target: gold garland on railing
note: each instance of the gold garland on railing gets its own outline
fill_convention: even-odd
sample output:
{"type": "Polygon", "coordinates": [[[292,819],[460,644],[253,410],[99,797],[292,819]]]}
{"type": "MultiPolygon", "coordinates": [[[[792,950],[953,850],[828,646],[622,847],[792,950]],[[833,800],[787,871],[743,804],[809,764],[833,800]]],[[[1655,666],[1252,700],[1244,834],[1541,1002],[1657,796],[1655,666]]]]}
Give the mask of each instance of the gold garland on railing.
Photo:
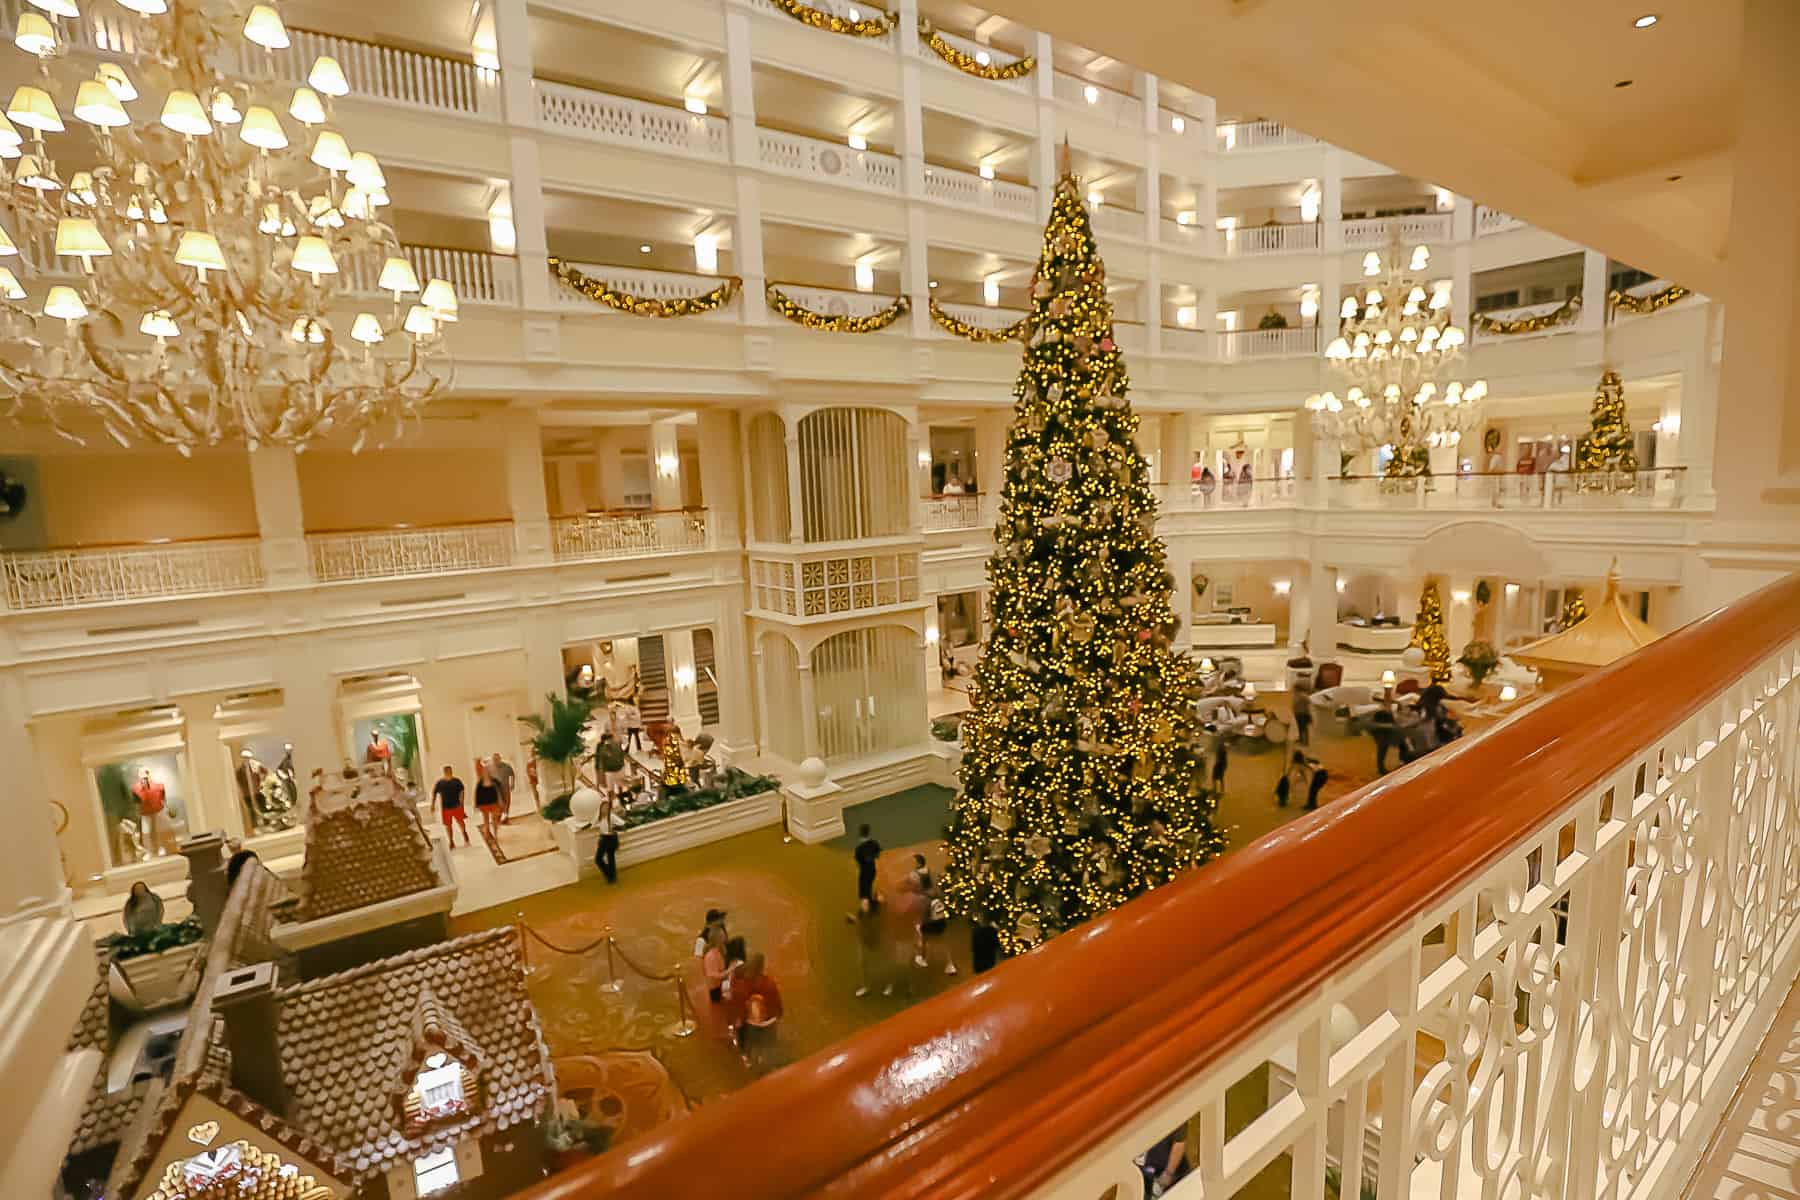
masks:
{"type": "Polygon", "coordinates": [[[1490,317],[1485,314],[1475,312],[1471,316],[1471,326],[1478,332],[1490,335],[1508,335],[1538,333],[1575,320],[1582,306],[1582,297],[1578,294],[1570,297],[1555,309],[1545,313],[1509,320],[1490,317]]]}
{"type": "Polygon", "coordinates": [[[1023,78],[1035,69],[1035,57],[1027,56],[1006,64],[982,64],[977,58],[962,51],[943,38],[928,19],[921,17],[918,25],[920,37],[929,48],[948,64],[969,75],[989,81],[1008,81],[1023,78]]]}
{"type": "Polygon", "coordinates": [[[633,315],[668,318],[698,315],[718,310],[734,297],[742,282],[737,276],[724,276],[718,286],[698,296],[667,299],[637,297],[616,290],[605,283],[574,268],[556,256],[550,256],[548,260],[551,271],[561,282],[586,298],[633,315]]]}
{"type": "Polygon", "coordinates": [[[928,299],[928,310],[931,317],[941,328],[958,337],[976,343],[997,344],[1023,340],[1028,333],[1030,318],[1029,313],[1012,324],[999,329],[984,328],[961,320],[942,308],[934,296],[928,299]]]}
{"type": "Polygon", "coordinates": [[[784,317],[809,329],[825,332],[864,334],[880,331],[910,311],[911,303],[909,296],[900,295],[887,307],[865,316],[827,315],[805,307],[784,293],[778,285],[771,283],[766,286],[766,298],[771,308],[784,317]]]}
{"type": "Polygon", "coordinates": [[[803,3],[799,0],[773,0],[774,4],[789,16],[811,27],[833,33],[861,37],[877,37],[885,35],[892,27],[892,18],[884,12],[876,11],[874,16],[863,18],[853,22],[828,11],[803,3]]]}
{"type": "Polygon", "coordinates": [[[1630,314],[1641,315],[1659,311],[1681,301],[1692,294],[1689,289],[1677,284],[1671,284],[1651,294],[1640,297],[1615,289],[1608,293],[1609,309],[1613,312],[1623,311],[1630,314]]]}

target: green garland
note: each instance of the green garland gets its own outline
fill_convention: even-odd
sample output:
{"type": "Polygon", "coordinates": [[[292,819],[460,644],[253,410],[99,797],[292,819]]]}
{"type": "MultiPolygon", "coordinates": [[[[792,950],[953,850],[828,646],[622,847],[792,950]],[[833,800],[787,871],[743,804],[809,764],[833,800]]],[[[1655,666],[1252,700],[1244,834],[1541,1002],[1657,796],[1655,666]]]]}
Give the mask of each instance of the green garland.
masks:
{"type": "Polygon", "coordinates": [[[951,334],[972,342],[986,344],[999,344],[1023,340],[1029,331],[1031,315],[1027,314],[1012,324],[999,329],[988,329],[963,321],[943,309],[934,297],[928,299],[928,311],[934,322],[951,334]]]}
{"type": "Polygon", "coordinates": [[[787,319],[812,330],[824,332],[864,334],[880,331],[910,311],[911,301],[907,295],[898,296],[891,304],[876,312],[865,316],[829,315],[808,308],[789,297],[778,285],[771,283],[766,286],[765,292],[770,308],[787,319]]]}
{"type": "Polygon", "coordinates": [[[1036,58],[1027,56],[1006,64],[983,64],[975,57],[953,46],[938,33],[929,20],[920,17],[918,29],[922,42],[948,64],[967,75],[990,81],[1010,81],[1025,77],[1035,69],[1036,58]]]}
{"type": "Polygon", "coordinates": [[[742,280],[734,276],[723,277],[718,286],[699,296],[668,299],[636,297],[617,290],[604,282],[578,270],[556,256],[550,256],[548,262],[552,273],[570,289],[591,300],[632,315],[668,318],[701,315],[721,309],[735,296],[742,280]]]}
{"type": "Polygon", "coordinates": [[[811,27],[832,33],[861,37],[880,37],[888,33],[892,26],[892,18],[884,12],[876,11],[874,16],[861,19],[854,22],[797,0],[772,0],[779,9],[796,20],[811,27]]]}

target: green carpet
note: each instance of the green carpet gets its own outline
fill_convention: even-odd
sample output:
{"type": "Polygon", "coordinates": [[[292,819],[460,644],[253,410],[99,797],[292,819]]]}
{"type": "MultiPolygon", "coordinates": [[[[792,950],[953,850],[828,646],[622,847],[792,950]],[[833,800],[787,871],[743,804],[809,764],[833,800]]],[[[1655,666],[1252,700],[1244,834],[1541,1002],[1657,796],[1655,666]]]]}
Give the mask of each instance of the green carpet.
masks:
{"type": "Polygon", "coordinates": [[[846,834],[826,843],[831,848],[849,852],[860,839],[857,831],[862,823],[870,824],[873,837],[885,847],[898,847],[942,839],[949,817],[949,806],[956,793],[948,789],[928,784],[845,808],[843,818],[846,834]]]}

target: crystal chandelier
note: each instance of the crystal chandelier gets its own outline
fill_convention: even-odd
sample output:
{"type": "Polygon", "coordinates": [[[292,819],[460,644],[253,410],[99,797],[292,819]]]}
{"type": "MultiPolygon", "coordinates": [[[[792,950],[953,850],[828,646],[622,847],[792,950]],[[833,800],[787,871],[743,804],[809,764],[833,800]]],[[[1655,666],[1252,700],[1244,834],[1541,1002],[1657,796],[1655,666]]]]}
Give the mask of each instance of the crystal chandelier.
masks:
{"type": "Polygon", "coordinates": [[[1319,417],[1326,433],[1353,444],[1359,452],[1388,446],[1392,452],[1383,472],[1389,477],[1430,475],[1429,449],[1455,445],[1478,423],[1480,402],[1488,390],[1483,380],[1466,385],[1454,374],[1467,335],[1450,321],[1451,281],[1425,282],[1430,252],[1421,244],[1404,257],[1397,237],[1390,242],[1386,258],[1371,250],[1362,263],[1367,283],[1361,298],[1345,297],[1340,314],[1340,333],[1325,350],[1325,357],[1344,379],[1344,395],[1329,391],[1309,397],[1305,406],[1319,417]]]}
{"type": "Polygon", "coordinates": [[[39,416],[72,441],[96,423],[124,446],[142,440],[188,451],[228,440],[300,447],[329,433],[354,435],[354,448],[389,439],[450,381],[450,365],[440,327],[457,316],[455,291],[443,279],[420,283],[378,210],[389,201],[375,156],[354,152],[330,122],[330,103],[350,90],[336,60],[319,57],[304,87],[279,85],[270,56],[290,45],[288,33],[273,5],[232,0],[124,0],[135,59],[100,63],[94,76],[77,81],[62,63],[63,23],[80,17],[75,0],[32,0],[20,17],[14,44],[36,60],[37,75],[14,91],[0,124],[0,157],[16,160],[4,185],[11,230],[0,227],[0,256],[16,256],[28,278],[42,275],[43,290],[31,294],[0,257],[0,403],[16,421],[39,416]],[[64,173],[51,150],[66,148],[64,112],[91,132],[92,157],[64,173]],[[392,296],[386,317],[347,307],[348,293],[360,284],[392,296]]]}

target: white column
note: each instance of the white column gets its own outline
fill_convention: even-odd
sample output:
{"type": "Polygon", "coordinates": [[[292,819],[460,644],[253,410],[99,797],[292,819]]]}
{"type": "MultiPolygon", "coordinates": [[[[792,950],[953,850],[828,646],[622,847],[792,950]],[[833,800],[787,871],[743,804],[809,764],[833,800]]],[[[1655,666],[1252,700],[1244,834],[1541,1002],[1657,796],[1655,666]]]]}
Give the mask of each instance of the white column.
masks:
{"type": "Polygon", "coordinates": [[[818,725],[818,706],[816,686],[809,654],[802,654],[797,667],[799,688],[804,758],[821,757],[818,725]]]}
{"type": "Polygon", "coordinates": [[[675,419],[667,418],[652,421],[649,432],[649,461],[654,509],[673,510],[681,508],[683,499],[678,444],[678,425],[675,419]]]}
{"type": "Polygon", "coordinates": [[[765,296],[766,275],[761,226],[760,182],[754,170],[761,161],[754,108],[753,55],[751,43],[751,15],[739,5],[725,6],[726,50],[726,113],[729,119],[732,160],[738,168],[733,174],[736,198],[732,248],[735,271],[744,281],[740,302],[746,324],[766,324],[769,317],[765,296]]]}
{"type": "Polygon", "coordinates": [[[1342,250],[1342,230],[1343,208],[1342,194],[1343,176],[1343,153],[1336,148],[1327,147],[1324,154],[1323,174],[1320,181],[1320,215],[1323,223],[1320,244],[1327,253],[1334,254],[1342,250]]]}
{"type": "Polygon", "coordinates": [[[1339,311],[1343,286],[1343,259],[1341,253],[1333,252],[1324,256],[1320,265],[1319,286],[1320,290],[1319,311],[1316,320],[1319,331],[1318,352],[1321,356],[1339,329],[1339,311]]]}
{"type": "Polygon", "coordinates": [[[1052,39],[1044,32],[1035,32],[1032,52],[1039,65],[1028,78],[1032,80],[1037,100],[1037,135],[1032,151],[1030,178],[1036,189],[1039,223],[1047,222],[1057,180],[1059,133],[1053,88],[1054,60],[1052,39]]]}
{"type": "Polygon", "coordinates": [[[296,587],[310,584],[311,578],[305,535],[303,507],[295,451],[286,447],[265,446],[250,452],[250,474],[266,579],[271,587],[296,587]]]}
{"type": "Polygon", "coordinates": [[[559,632],[555,621],[540,619],[525,622],[525,660],[529,703],[528,711],[544,712],[549,695],[562,696],[566,687],[559,632]]]}
{"type": "Polygon", "coordinates": [[[528,309],[546,309],[551,303],[553,288],[546,265],[548,253],[538,146],[533,130],[537,123],[530,19],[526,0],[495,0],[493,9],[503,107],[508,126],[520,132],[509,132],[510,193],[522,303],[528,309]]]}
{"type": "Polygon", "coordinates": [[[692,630],[665,630],[662,637],[669,677],[671,716],[685,738],[697,736],[702,726],[698,700],[698,674],[692,630]]]}
{"type": "Polygon", "coordinates": [[[943,633],[938,620],[938,593],[929,591],[921,596],[925,603],[925,636],[922,642],[921,658],[923,663],[924,681],[927,696],[942,689],[943,683],[940,650],[943,633]]]}
{"type": "Polygon", "coordinates": [[[7,836],[0,840],[0,923],[27,916],[52,916],[68,912],[69,890],[65,883],[49,800],[50,795],[29,723],[29,710],[20,671],[0,672],[0,760],[9,764],[7,836]]]}
{"type": "Polygon", "coordinates": [[[1468,197],[1457,195],[1454,199],[1454,207],[1452,211],[1452,240],[1459,243],[1471,241],[1474,237],[1474,202],[1468,197]]]}
{"type": "Polygon", "coordinates": [[[509,410],[503,415],[506,486],[514,527],[516,561],[521,565],[549,563],[553,558],[547,497],[547,483],[542,447],[542,434],[534,413],[524,410],[509,410]]]}
{"type": "Polygon", "coordinates": [[[760,706],[752,702],[753,679],[759,678],[760,660],[757,665],[758,676],[752,676],[748,654],[747,620],[742,614],[747,606],[743,597],[743,588],[740,584],[736,591],[736,598],[721,606],[721,620],[714,630],[714,669],[717,679],[719,706],[718,739],[733,756],[753,754],[756,750],[756,713],[760,706]]]}
{"type": "Polygon", "coordinates": [[[1145,137],[1145,162],[1141,173],[1137,199],[1145,222],[1143,234],[1145,240],[1153,245],[1159,241],[1161,228],[1159,119],[1158,77],[1145,71],[1137,76],[1145,137]]]}
{"type": "Polygon", "coordinates": [[[735,548],[741,545],[745,531],[741,508],[743,492],[742,443],[739,435],[738,414],[729,408],[701,409],[697,419],[697,444],[702,503],[705,507],[710,544],[716,548],[735,548]]]}
{"type": "Polygon", "coordinates": [[[1010,409],[985,409],[977,414],[975,423],[976,453],[976,480],[978,489],[984,497],[984,507],[996,502],[1004,484],[1005,470],[1005,450],[1011,415],[1010,409]]]}
{"type": "Polygon", "coordinates": [[[1452,323],[1460,327],[1467,333],[1470,325],[1470,316],[1475,298],[1473,293],[1471,248],[1467,242],[1453,247],[1451,258],[1452,295],[1451,314],[1452,323]]]}
{"type": "Polygon", "coordinates": [[[346,735],[338,725],[337,680],[327,673],[313,647],[297,639],[279,644],[275,657],[275,673],[282,695],[282,734],[293,747],[296,778],[303,801],[310,793],[314,771],[332,772],[341,768],[346,758],[346,735]]]}
{"type": "Polygon", "coordinates": [[[928,216],[921,202],[910,204],[907,213],[908,238],[901,267],[901,289],[911,300],[910,324],[913,338],[927,338],[932,336],[933,325],[929,312],[930,289],[928,216]]]}
{"type": "Polygon", "coordinates": [[[1606,316],[1606,298],[1608,287],[1608,255],[1588,248],[1583,254],[1583,305],[1579,318],[1578,329],[1596,332],[1603,330],[1606,316]]]}
{"type": "Polygon", "coordinates": [[[1337,589],[1339,574],[1338,569],[1314,560],[1309,566],[1305,586],[1308,593],[1307,608],[1309,622],[1306,639],[1311,657],[1318,663],[1334,658],[1337,652],[1336,628],[1339,600],[1337,589]]]}
{"type": "Polygon", "coordinates": [[[786,427],[785,443],[788,460],[788,477],[790,526],[789,543],[797,544],[804,542],[804,510],[798,430],[798,418],[784,412],[782,416],[786,427]]]}
{"type": "Polygon", "coordinates": [[[907,420],[907,467],[912,473],[915,481],[908,498],[908,526],[915,532],[922,529],[924,497],[930,492],[931,481],[928,427],[922,424],[915,414],[907,420]]]}
{"type": "Polygon", "coordinates": [[[1446,577],[1441,583],[1447,636],[1453,663],[1473,637],[1475,606],[1473,596],[1476,580],[1466,577],[1454,579],[1446,577]],[[1466,600],[1457,600],[1458,595],[1468,596],[1466,600]]]}

